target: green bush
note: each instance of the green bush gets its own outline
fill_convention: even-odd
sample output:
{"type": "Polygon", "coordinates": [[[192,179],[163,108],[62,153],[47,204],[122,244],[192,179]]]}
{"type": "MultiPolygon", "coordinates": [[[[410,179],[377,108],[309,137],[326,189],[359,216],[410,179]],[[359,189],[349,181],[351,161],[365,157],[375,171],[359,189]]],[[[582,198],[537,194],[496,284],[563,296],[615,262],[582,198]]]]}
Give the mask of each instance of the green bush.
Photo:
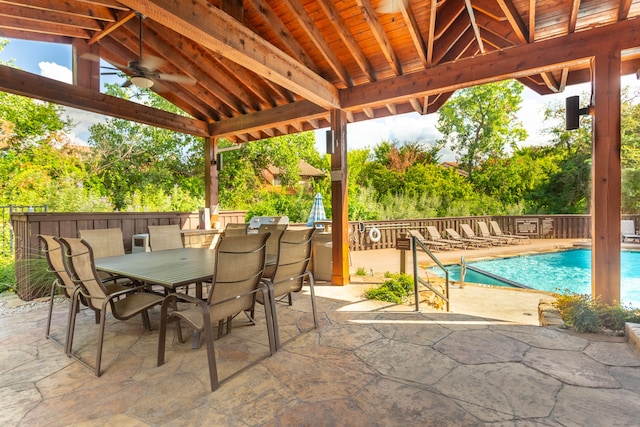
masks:
{"type": "Polygon", "coordinates": [[[403,273],[393,274],[385,273],[386,280],[377,288],[371,288],[366,291],[365,295],[368,299],[384,301],[399,304],[403,302],[414,290],[413,277],[403,273]]]}
{"type": "Polygon", "coordinates": [[[588,295],[582,294],[577,294],[565,291],[565,293],[558,296],[555,303],[566,326],[580,332],[596,333],[600,333],[607,329],[615,332],[613,333],[624,333],[625,326],[625,322],[629,322],[636,323],[640,322],[640,309],[634,309],[625,307],[618,305],[605,305],[588,295]]]}
{"type": "Polygon", "coordinates": [[[359,276],[366,276],[366,271],[365,267],[358,267],[355,274],[359,276]]]}

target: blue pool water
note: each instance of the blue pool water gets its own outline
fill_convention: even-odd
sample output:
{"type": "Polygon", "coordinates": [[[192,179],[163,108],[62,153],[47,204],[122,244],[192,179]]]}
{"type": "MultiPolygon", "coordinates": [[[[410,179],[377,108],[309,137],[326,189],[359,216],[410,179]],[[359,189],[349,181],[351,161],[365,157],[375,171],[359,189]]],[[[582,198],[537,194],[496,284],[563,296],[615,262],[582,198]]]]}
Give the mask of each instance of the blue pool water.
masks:
{"type": "MultiPolygon", "coordinates": [[[[562,292],[566,289],[572,292],[583,294],[591,294],[591,249],[578,249],[558,252],[521,256],[472,262],[466,264],[535,289],[554,292],[562,292]]],[[[621,251],[621,299],[622,304],[640,308],[640,252],[632,251],[621,251]]],[[[509,286],[505,283],[480,275],[467,269],[464,282],[479,283],[502,286],[509,286]]],[[[450,280],[460,281],[460,265],[448,266],[450,280]]],[[[431,272],[438,274],[437,269],[431,272]]]]}

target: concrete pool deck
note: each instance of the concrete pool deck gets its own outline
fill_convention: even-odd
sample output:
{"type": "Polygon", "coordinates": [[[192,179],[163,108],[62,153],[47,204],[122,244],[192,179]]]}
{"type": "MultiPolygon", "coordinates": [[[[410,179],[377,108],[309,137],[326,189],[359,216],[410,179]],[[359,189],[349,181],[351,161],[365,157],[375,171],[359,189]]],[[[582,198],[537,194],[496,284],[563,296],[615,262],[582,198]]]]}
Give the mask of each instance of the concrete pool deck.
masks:
{"type": "MultiPolygon", "coordinates": [[[[361,292],[372,284],[354,281],[345,287],[318,284],[316,290],[320,321],[317,329],[312,329],[308,288],[294,296],[293,306],[277,306],[283,348],[268,358],[263,316],[259,316],[254,327],[238,316],[231,334],[215,341],[218,370],[223,381],[218,391],[210,393],[205,347],[192,351],[190,342],[179,344],[173,326],[169,330],[165,365],[156,367],[158,308],[150,311],[153,332],[143,330],[139,317],[122,322],[108,320],[102,376],[98,378],[43,335],[48,311],[46,305],[0,319],[0,425],[49,426],[75,425],[176,426],[199,425],[236,426],[536,426],[637,425],[640,413],[640,360],[623,337],[580,334],[561,329],[536,326],[537,293],[468,286],[452,289],[452,310],[449,314],[423,305],[418,313],[411,307],[364,300],[361,292]]],[[[94,360],[96,327],[92,312],[80,312],[73,346],[85,360],[94,360]]],[[[353,265],[373,268],[376,273],[390,271],[399,254],[395,250],[353,252],[353,265]]],[[[54,308],[54,334],[59,338],[68,303],[59,303],[54,308]]]]}

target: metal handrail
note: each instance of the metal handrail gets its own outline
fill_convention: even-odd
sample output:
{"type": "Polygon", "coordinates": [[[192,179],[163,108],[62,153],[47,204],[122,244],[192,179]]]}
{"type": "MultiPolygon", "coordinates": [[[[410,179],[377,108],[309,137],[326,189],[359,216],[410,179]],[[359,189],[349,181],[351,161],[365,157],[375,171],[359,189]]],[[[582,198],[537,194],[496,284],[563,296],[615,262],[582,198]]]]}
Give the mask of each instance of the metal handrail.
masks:
{"type": "Polygon", "coordinates": [[[446,302],[446,310],[448,313],[450,309],[449,288],[449,272],[436,256],[432,253],[424,243],[414,235],[411,235],[412,245],[411,245],[413,260],[414,290],[415,303],[416,307],[416,311],[419,311],[419,302],[418,283],[423,285],[432,291],[438,296],[446,302]],[[428,282],[420,278],[418,274],[417,249],[417,244],[421,247],[445,274],[445,296],[439,290],[435,288],[428,282]]]}

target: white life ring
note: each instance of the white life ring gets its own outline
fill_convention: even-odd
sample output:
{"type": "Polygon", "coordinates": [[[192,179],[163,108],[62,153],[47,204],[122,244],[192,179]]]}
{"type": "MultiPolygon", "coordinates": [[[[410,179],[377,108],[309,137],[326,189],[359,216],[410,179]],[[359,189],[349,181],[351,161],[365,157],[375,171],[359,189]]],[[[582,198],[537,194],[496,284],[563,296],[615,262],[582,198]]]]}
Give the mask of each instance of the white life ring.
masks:
{"type": "Polygon", "coordinates": [[[375,227],[371,227],[368,235],[371,242],[375,243],[379,242],[381,238],[381,234],[379,230],[375,227]]]}

